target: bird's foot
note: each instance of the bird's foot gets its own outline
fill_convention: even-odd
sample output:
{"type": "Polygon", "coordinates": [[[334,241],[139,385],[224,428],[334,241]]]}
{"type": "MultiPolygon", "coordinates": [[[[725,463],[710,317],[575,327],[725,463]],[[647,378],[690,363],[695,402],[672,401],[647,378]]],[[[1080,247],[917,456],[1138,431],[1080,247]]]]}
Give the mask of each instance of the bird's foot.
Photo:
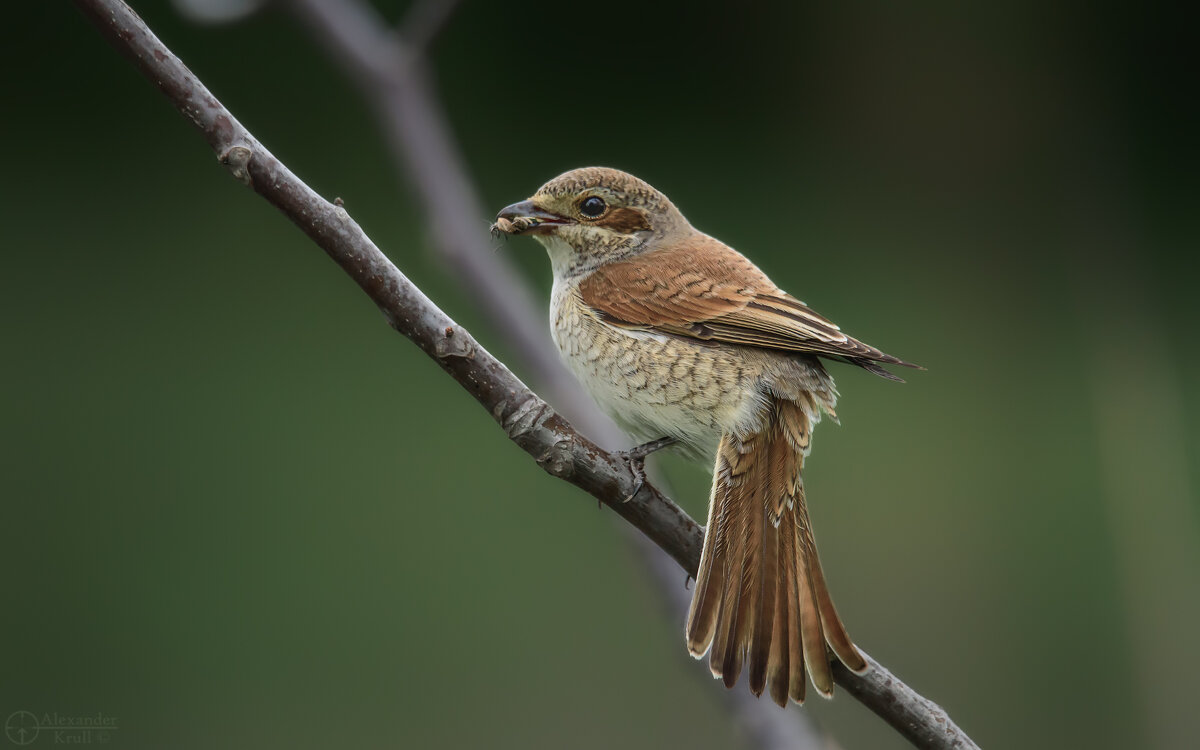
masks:
{"type": "Polygon", "coordinates": [[[646,477],[644,464],[646,457],[655,452],[679,443],[678,438],[672,437],[665,437],[647,442],[627,450],[618,451],[614,454],[624,460],[628,465],[635,482],[632,492],[622,502],[630,502],[646,484],[646,477]]]}

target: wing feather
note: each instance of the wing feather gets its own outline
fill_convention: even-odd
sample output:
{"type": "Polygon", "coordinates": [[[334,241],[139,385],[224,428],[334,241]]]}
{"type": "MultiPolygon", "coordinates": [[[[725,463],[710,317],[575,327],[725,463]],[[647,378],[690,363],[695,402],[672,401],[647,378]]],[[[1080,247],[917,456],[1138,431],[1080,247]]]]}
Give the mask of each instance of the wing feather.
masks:
{"type": "Polygon", "coordinates": [[[746,258],[709,236],[696,234],[689,242],[644,253],[628,260],[603,265],[582,280],[579,287],[582,300],[609,324],[632,329],[650,330],[699,340],[825,356],[856,364],[885,377],[899,379],[874,363],[918,367],[844,334],[837,325],[774,285],[769,278],[746,258]]]}

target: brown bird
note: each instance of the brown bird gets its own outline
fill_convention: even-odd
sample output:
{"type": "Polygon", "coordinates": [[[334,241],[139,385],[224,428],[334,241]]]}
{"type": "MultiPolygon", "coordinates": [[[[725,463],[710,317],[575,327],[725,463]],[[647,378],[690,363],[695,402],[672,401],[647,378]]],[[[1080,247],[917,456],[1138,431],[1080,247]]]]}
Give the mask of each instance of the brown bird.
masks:
{"type": "Polygon", "coordinates": [[[748,662],[750,688],[756,696],[767,690],[780,706],[804,700],[806,670],[817,692],[830,697],[834,683],[825,645],[849,670],[864,672],[868,665],[851,640],[834,607],[819,562],[805,502],[802,469],[814,426],[825,412],[833,418],[837,392],[819,357],[850,363],[887,378],[900,380],[881,365],[917,367],[843,334],[837,326],[779,288],[746,257],[694,228],[666,196],[632,175],[608,168],[581,168],[547,181],[530,199],[503,208],[493,229],[502,233],[532,235],[549,251],[554,277],[551,307],[552,337],[568,365],[602,407],[636,438],[652,441],[629,452],[636,477],[645,454],[667,445],[716,463],[702,555],[686,627],[687,648],[698,659],[708,652],[711,672],[731,688],[748,662]]]}

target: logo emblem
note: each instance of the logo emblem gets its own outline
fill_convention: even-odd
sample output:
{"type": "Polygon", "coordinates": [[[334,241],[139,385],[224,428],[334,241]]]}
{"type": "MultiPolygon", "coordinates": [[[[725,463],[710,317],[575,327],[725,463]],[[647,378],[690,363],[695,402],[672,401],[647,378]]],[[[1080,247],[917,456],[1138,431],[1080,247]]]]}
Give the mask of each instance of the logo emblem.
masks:
{"type": "Polygon", "coordinates": [[[22,710],[18,710],[9,715],[6,721],[5,728],[6,735],[10,741],[17,745],[29,745],[37,739],[40,729],[37,718],[33,713],[22,710]]]}

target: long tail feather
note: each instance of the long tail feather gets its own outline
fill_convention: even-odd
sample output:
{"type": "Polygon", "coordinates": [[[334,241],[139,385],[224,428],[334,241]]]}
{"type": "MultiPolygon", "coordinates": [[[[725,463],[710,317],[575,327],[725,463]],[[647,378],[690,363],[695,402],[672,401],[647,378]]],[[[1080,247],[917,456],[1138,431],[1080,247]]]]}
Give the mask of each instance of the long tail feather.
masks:
{"type": "MultiPolygon", "coordinates": [[[[761,599],[762,575],[762,562],[764,555],[764,528],[767,517],[762,513],[742,512],[743,530],[745,538],[741,585],[737,613],[737,625],[733,632],[733,647],[727,651],[724,675],[728,682],[731,669],[736,679],[756,632],[761,599]]],[[[742,476],[742,498],[762,497],[765,492],[767,477],[762,445],[751,443],[742,455],[745,470],[742,476]]]]}
{"type": "MultiPolygon", "coordinates": [[[[723,678],[726,687],[733,687],[739,675],[731,669],[736,662],[740,670],[740,660],[736,657],[739,646],[736,641],[737,618],[742,590],[743,569],[746,556],[746,520],[744,490],[744,468],[741,455],[731,441],[732,455],[725,455],[731,468],[729,482],[722,495],[724,506],[721,511],[720,531],[722,535],[715,543],[724,547],[724,566],[715,633],[709,657],[710,668],[714,676],[723,678]]],[[[726,447],[726,441],[722,440],[719,450],[726,447]]]]}
{"type": "Polygon", "coordinates": [[[799,626],[802,646],[809,675],[815,689],[826,698],[832,695],[832,675],[826,655],[824,634],[809,562],[811,555],[811,550],[807,548],[804,532],[797,523],[793,528],[797,549],[798,583],[800,603],[800,622],[799,626]]]}
{"type": "Polygon", "coordinates": [[[730,467],[722,460],[723,453],[719,451],[714,474],[714,481],[710,501],[704,543],[686,628],[689,653],[696,658],[701,658],[708,651],[714,635],[724,578],[725,554],[725,544],[717,545],[717,540],[723,537],[724,513],[728,504],[725,496],[728,492],[730,467]]]}
{"type": "Polygon", "coordinates": [[[834,685],[825,644],[850,670],[861,671],[867,667],[837,614],[824,579],[810,525],[801,473],[818,407],[810,398],[797,401],[778,399],[771,404],[769,416],[759,432],[747,436],[723,435],[718,450],[704,546],[687,624],[688,650],[699,659],[708,651],[710,670],[730,688],[737,682],[744,663],[749,661],[750,689],[758,696],[767,691],[777,704],[804,701],[807,675],[819,693],[830,696],[834,685]]]}
{"type": "Polygon", "coordinates": [[[767,520],[764,513],[762,517],[762,551],[759,557],[758,608],[754,631],[750,641],[749,664],[750,689],[757,696],[761,696],[767,684],[768,670],[771,660],[775,628],[779,625],[776,603],[779,552],[778,545],[778,528],[767,520]]]}
{"type": "Polygon", "coordinates": [[[867,663],[853,643],[836,610],[826,584],[813,537],[806,507],[802,503],[798,520],[802,528],[809,553],[808,557],[816,600],[827,642],[838,659],[850,670],[860,674],[864,673],[868,667],[867,663]]]}
{"type": "Polygon", "coordinates": [[[800,599],[798,581],[798,566],[796,556],[795,534],[785,532],[780,534],[784,544],[785,556],[781,562],[786,567],[788,595],[787,603],[788,611],[788,645],[790,669],[788,678],[789,694],[792,700],[800,704],[804,703],[807,682],[804,652],[800,632],[800,599]]]}

